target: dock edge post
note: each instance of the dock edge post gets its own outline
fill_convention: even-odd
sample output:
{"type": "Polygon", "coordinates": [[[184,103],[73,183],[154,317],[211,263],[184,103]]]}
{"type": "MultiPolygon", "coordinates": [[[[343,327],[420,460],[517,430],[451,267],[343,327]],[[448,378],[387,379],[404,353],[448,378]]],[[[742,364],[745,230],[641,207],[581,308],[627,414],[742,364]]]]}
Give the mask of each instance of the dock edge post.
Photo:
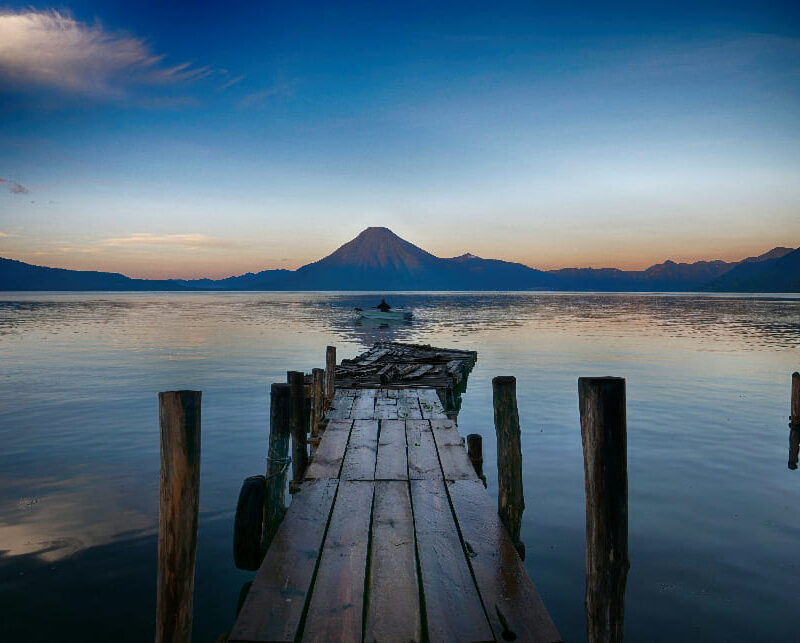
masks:
{"type": "Polygon", "coordinates": [[[335,391],[335,370],[337,358],[336,357],[336,346],[327,346],[326,351],[325,382],[325,399],[329,402],[333,399],[335,391]]]}
{"type": "Polygon", "coordinates": [[[304,381],[304,373],[297,371],[288,371],[287,378],[290,389],[290,427],[292,439],[292,479],[293,485],[290,485],[290,491],[296,490],[302,482],[308,465],[307,426],[305,412],[304,381]]]}
{"type": "Polygon", "coordinates": [[[525,548],[520,539],[522,516],[525,506],[523,489],[522,470],[521,435],[516,395],[516,378],[512,376],[498,376],[492,379],[494,420],[497,437],[498,499],[498,512],[521,558],[525,559],[525,548]]]}
{"type": "Polygon", "coordinates": [[[325,399],[324,390],[324,386],[325,370],[321,368],[314,368],[312,371],[312,383],[311,387],[312,395],[312,407],[310,432],[312,440],[316,441],[320,433],[320,425],[324,417],[324,403],[325,399]]]}
{"type": "Polygon", "coordinates": [[[160,454],[160,478],[156,626],[155,643],[189,643],[191,639],[193,608],[193,597],[198,524],[201,441],[201,391],[181,391],[159,392],[160,454]]]}
{"type": "Polygon", "coordinates": [[[626,580],[629,567],[628,548],[628,507],[626,402],[625,379],[617,377],[578,378],[581,431],[584,460],[586,505],[586,572],[585,605],[587,643],[622,642],[624,635],[624,611],[626,580]]]}
{"type": "Polygon", "coordinates": [[[793,372],[792,377],[790,415],[790,423],[792,427],[800,428],[800,372],[793,372]]]}
{"type": "Polygon", "coordinates": [[[286,471],[288,467],[288,456],[290,429],[290,386],[285,383],[272,383],[270,390],[270,418],[268,452],[266,474],[266,486],[264,498],[264,514],[261,543],[262,557],[270,545],[286,511],[285,500],[285,491],[286,471]]]}
{"type": "Polygon", "coordinates": [[[467,435],[467,444],[468,456],[475,471],[479,478],[484,479],[483,470],[483,459],[482,438],[481,434],[474,433],[467,435]]]}

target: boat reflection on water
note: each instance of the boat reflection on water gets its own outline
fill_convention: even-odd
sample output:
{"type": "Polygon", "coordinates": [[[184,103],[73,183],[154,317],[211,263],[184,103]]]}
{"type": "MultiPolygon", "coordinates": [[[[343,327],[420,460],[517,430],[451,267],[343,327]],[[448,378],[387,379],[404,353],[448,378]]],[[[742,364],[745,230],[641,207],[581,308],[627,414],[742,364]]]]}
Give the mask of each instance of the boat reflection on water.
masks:
{"type": "Polygon", "coordinates": [[[395,327],[407,327],[411,326],[412,322],[411,318],[397,319],[377,319],[366,317],[360,317],[355,319],[355,325],[370,328],[376,328],[387,329],[395,327]]]}
{"type": "Polygon", "coordinates": [[[798,467],[798,455],[800,451],[800,425],[790,425],[789,446],[789,455],[788,468],[795,471],[798,467]]]}
{"type": "Polygon", "coordinates": [[[347,329],[342,329],[343,333],[357,339],[364,347],[371,347],[375,342],[394,341],[404,341],[408,338],[413,326],[413,322],[407,319],[389,320],[378,320],[360,317],[355,319],[351,327],[347,329]]]}

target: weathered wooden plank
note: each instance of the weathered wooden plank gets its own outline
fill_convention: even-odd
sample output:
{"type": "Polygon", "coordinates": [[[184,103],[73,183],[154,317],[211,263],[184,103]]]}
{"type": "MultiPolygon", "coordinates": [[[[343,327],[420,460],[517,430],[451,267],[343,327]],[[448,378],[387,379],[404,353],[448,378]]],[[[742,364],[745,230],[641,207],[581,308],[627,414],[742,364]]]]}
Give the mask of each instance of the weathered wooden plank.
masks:
{"type": "Polygon", "coordinates": [[[408,394],[398,397],[397,403],[398,419],[422,419],[422,415],[419,403],[419,398],[415,391],[408,391],[408,394]]]}
{"type": "Polygon", "coordinates": [[[494,634],[498,641],[505,640],[529,641],[533,643],[551,643],[562,640],[523,565],[514,545],[496,511],[493,503],[480,480],[459,480],[447,483],[452,503],[466,548],[470,552],[469,561],[494,634]]]}
{"type": "Polygon", "coordinates": [[[373,419],[375,409],[376,389],[360,389],[353,404],[351,415],[354,419],[373,419]]]}
{"type": "Polygon", "coordinates": [[[302,641],[352,641],[357,642],[362,640],[362,620],[368,539],[375,482],[349,481],[339,482],[339,489],[324,546],[305,623],[302,641]]]}
{"type": "Polygon", "coordinates": [[[287,642],[295,640],[318,557],[322,547],[323,538],[338,484],[337,480],[328,479],[303,483],[300,493],[295,494],[288,511],[275,536],[249,592],[229,638],[230,642],[287,642]]]}
{"type": "Polygon", "coordinates": [[[375,475],[375,480],[408,480],[408,465],[406,443],[405,422],[401,420],[382,420],[380,428],[375,475]]]}
{"type": "Polygon", "coordinates": [[[398,419],[398,410],[397,399],[382,397],[376,399],[374,414],[375,419],[398,419]]]}
{"type": "Polygon", "coordinates": [[[440,480],[411,480],[411,490],[422,586],[424,595],[429,639],[433,641],[495,641],[472,577],[451,510],[444,482],[440,480]]]}
{"type": "Polygon", "coordinates": [[[408,474],[410,479],[442,479],[442,472],[436,451],[436,447],[429,421],[425,420],[406,420],[406,434],[408,461],[408,474]]]}
{"type": "Polygon", "coordinates": [[[378,438],[378,420],[355,420],[343,461],[340,477],[346,480],[374,480],[378,438]]]}
{"type": "Polygon", "coordinates": [[[313,461],[306,471],[306,479],[338,478],[350,434],[353,420],[332,420],[328,424],[317,449],[313,461]]]}
{"type": "Polygon", "coordinates": [[[329,410],[326,416],[329,420],[338,419],[346,419],[350,418],[353,404],[356,396],[348,389],[343,391],[336,391],[329,410]]]}
{"type": "Polygon", "coordinates": [[[364,641],[374,642],[403,641],[422,641],[421,621],[415,547],[414,526],[408,484],[400,481],[378,481],[375,488],[368,587],[369,597],[364,641]]]}
{"type": "Polygon", "coordinates": [[[447,480],[478,480],[477,475],[469,460],[460,435],[453,421],[449,420],[434,419],[430,421],[444,477],[447,480]]]}
{"type": "Polygon", "coordinates": [[[434,389],[424,388],[417,391],[423,418],[428,419],[446,419],[447,417],[438,395],[434,389]]]}

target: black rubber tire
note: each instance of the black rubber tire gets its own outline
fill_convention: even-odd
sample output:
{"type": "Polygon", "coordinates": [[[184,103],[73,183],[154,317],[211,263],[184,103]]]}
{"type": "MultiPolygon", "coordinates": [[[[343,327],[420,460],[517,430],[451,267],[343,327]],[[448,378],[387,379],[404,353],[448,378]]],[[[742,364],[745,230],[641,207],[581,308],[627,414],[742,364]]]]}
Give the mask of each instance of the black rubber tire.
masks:
{"type": "Polygon", "coordinates": [[[250,476],[244,480],[239,496],[235,515],[233,548],[235,565],[240,569],[253,571],[258,569],[262,560],[261,551],[261,542],[266,484],[265,475],[250,476]]]}

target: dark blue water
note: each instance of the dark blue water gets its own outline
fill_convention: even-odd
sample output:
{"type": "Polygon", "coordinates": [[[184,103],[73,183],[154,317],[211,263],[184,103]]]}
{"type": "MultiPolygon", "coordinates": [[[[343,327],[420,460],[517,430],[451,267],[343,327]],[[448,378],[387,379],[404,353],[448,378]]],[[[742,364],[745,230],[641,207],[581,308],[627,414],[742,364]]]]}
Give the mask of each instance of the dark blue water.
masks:
{"type": "Polygon", "coordinates": [[[201,509],[195,600],[195,641],[214,641],[233,621],[240,588],[253,574],[234,569],[231,550],[233,513],[241,479],[265,470],[268,386],[289,371],[323,366],[325,345],[336,344],[340,359],[354,356],[381,338],[478,350],[478,363],[470,377],[459,420],[461,431],[482,433],[490,494],[496,493],[490,380],[497,374],[516,375],[523,433],[526,565],[565,640],[583,640],[584,520],[583,468],[577,402],[578,376],[615,375],[627,377],[629,454],[630,554],[626,615],[629,641],[800,641],[800,472],[787,469],[790,373],[800,368],[800,298],[775,297],[555,294],[443,294],[394,296],[391,303],[414,309],[415,322],[388,328],[356,324],[351,307],[372,304],[375,297],[356,294],[24,294],[0,293],[0,640],[139,641],[153,639],[159,456],[157,391],[188,388],[203,390],[201,509]]]}

